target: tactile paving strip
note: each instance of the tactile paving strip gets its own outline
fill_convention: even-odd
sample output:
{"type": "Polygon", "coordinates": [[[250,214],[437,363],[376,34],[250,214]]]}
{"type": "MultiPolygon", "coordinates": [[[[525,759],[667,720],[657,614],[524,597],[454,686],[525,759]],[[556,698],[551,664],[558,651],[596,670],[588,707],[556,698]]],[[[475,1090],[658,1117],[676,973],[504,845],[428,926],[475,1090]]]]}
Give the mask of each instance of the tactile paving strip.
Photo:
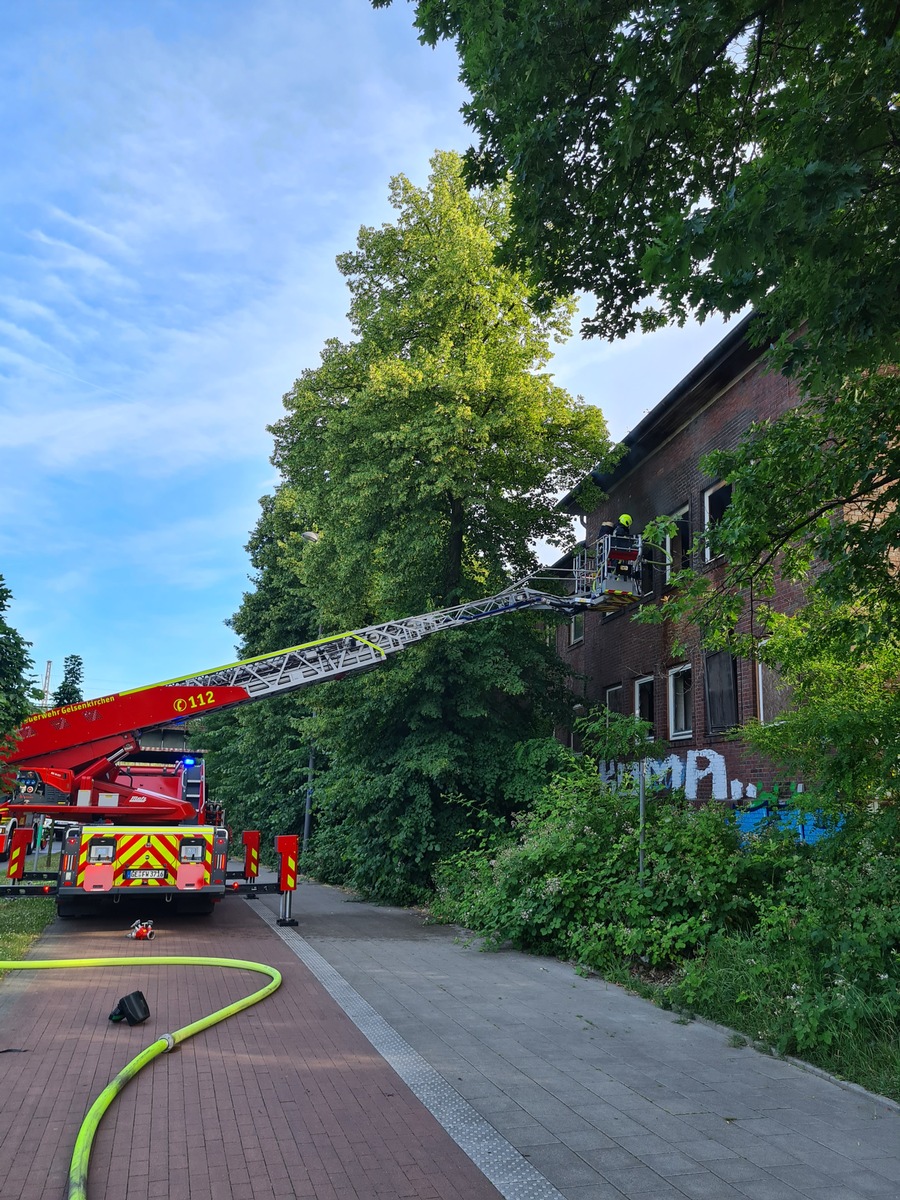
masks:
{"type": "Polygon", "coordinates": [[[419,1055],[295,929],[279,926],[273,913],[262,904],[253,904],[252,908],[306,966],[374,1047],[506,1200],[564,1200],[563,1195],[547,1180],[419,1055]]]}

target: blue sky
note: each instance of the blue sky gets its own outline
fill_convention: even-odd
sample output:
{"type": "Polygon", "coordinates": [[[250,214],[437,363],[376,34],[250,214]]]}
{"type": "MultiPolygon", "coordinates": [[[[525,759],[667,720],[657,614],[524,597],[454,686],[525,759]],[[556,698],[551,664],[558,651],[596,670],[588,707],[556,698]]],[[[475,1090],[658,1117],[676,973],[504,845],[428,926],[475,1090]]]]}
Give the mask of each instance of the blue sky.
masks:
{"type": "MultiPolygon", "coordinates": [[[[86,696],[137,686],[232,660],[235,640],[224,624],[248,586],[245,542],[258,514],[257,500],[275,485],[266,425],[279,417],[282,396],[330,336],[347,337],[347,294],[334,255],[353,247],[359,226],[391,220],[387,181],[400,171],[422,185],[434,149],[465,149],[470,139],[458,111],[463,99],[453,47],[421,48],[404,0],[378,12],[360,0],[31,0],[0,12],[0,348],[0,570],[16,597],[8,619],[30,642],[38,676],[51,658],[55,688],[67,653],[84,658],[86,696]]],[[[560,350],[552,368],[561,384],[603,408],[615,437],[624,434],[720,339],[724,327],[709,323],[610,345],[574,340],[560,350]]]]}

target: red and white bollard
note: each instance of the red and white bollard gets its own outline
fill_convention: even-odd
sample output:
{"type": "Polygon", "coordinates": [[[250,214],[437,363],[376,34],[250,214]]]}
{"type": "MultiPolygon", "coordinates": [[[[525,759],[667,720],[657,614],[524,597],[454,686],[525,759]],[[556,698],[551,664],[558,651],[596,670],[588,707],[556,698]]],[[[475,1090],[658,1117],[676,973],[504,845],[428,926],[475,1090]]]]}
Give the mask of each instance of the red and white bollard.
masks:
{"type": "Polygon", "coordinates": [[[276,923],[280,926],[295,926],[299,923],[291,915],[293,893],[297,885],[297,868],[299,839],[297,835],[278,835],[275,840],[276,850],[279,856],[279,889],[281,896],[279,917],[276,923]]]}

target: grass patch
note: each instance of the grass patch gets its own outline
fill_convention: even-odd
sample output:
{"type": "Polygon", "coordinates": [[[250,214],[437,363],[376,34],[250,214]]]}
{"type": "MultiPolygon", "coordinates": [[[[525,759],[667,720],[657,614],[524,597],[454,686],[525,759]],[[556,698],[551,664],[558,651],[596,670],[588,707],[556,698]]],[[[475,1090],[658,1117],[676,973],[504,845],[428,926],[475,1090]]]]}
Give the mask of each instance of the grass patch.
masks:
{"type": "MultiPolygon", "coordinates": [[[[55,915],[55,900],[51,898],[29,898],[0,899],[0,960],[15,960],[22,959],[31,945],[55,915]]],[[[0,976],[6,973],[0,970],[0,976]]]]}
{"type": "Polygon", "coordinates": [[[703,956],[686,967],[685,975],[669,991],[673,1005],[689,1005],[702,1016],[737,1030],[756,1046],[773,1046],[778,1053],[795,1056],[843,1079],[855,1082],[871,1091],[900,1101],[900,1026],[895,985],[885,978],[880,995],[872,985],[867,991],[844,979],[830,980],[805,946],[769,947],[750,936],[729,935],[715,938],[703,956]]]}

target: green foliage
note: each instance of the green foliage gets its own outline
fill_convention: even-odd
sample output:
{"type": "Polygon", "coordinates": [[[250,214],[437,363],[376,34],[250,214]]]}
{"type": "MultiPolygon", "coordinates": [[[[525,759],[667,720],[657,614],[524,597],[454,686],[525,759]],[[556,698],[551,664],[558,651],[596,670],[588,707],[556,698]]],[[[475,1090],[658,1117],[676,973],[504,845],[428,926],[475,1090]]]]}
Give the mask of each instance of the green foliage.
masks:
{"type": "Polygon", "coordinates": [[[631,790],[611,791],[601,780],[592,761],[582,757],[559,772],[531,812],[520,817],[513,831],[497,831],[484,846],[449,857],[437,869],[438,894],[431,910],[436,919],[460,923],[484,938],[487,949],[508,941],[518,949],[564,957],[673,1006],[716,1019],[781,1052],[797,1052],[827,1068],[900,1099],[900,919],[895,900],[900,891],[900,811],[892,805],[850,811],[838,830],[810,847],[797,844],[787,823],[771,822],[741,841],[728,811],[712,804],[696,809],[669,795],[647,804],[644,887],[637,880],[637,805],[631,790]],[[644,977],[661,966],[674,970],[675,982],[660,986],[644,977]]]}
{"type": "MultiPolygon", "coordinates": [[[[28,950],[31,945],[55,915],[55,902],[48,898],[17,898],[0,900],[0,960],[20,960],[25,958],[28,950]]],[[[0,972],[1,976],[6,972],[0,972]]]]}
{"type": "Polygon", "coordinates": [[[403,656],[348,686],[334,683],[317,689],[316,741],[328,753],[329,770],[323,779],[313,860],[315,873],[329,881],[348,883],[372,899],[393,903],[419,903],[431,893],[433,865],[476,826],[480,828],[528,804],[536,777],[544,780],[557,754],[539,740],[564,702],[561,670],[553,661],[533,619],[519,614],[443,634],[406,651],[403,656]]]}
{"type": "Polygon", "coordinates": [[[84,699],[82,690],[83,676],[83,663],[80,655],[67,655],[64,660],[64,672],[62,681],[52,696],[52,706],[57,707],[80,702],[84,699]]]}
{"type": "Polygon", "coordinates": [[[790,695],[790,706],[771,724],[750,723],[741,731],[750,743],[793,776],[800,776],[815,787],[820,800],[840,809],[896,797],[900,770],[900,634],[881,609],[833,608],[819,596],[795,617],[770,612],[765,618],[771,635],[759,652],[764,660],[777,668],[790,695]]]}
{"type": "Polygon", "coordinates": [[[829,983],[805,950],[785,942],[771,946],[750,934],[730,934],[714,936],[705,955],[687,965],[685,979],[666,993],[665,1002],[743,1031],[752,1041],[787,1054],[796,1054],[838,1076],[855,1082],[877,1093],[900,1100],[900,1007],[896,983],[873,994],[839,979],[829,983]]]}
{"type": "Polygon", "coordinates": [[[585,747],[594,758],[604,761],[633,763],[643,758],[663,757],[668,753],[669,745],[664,740],[652,738],[653,724],[633,715],[613,712],[604,707],[575,721],[575,730],[580,736],[585,747]]]}
{"type": "Polygon", "coordinates": [[[13,732],[34,709],[37,698],[34,679],[29,673],[33,665],[28,649],[31,644],[23,639],[19,633],[8,624],[4,617],[13,596],[0,574],[0,757],[2,757],[5,736],[13,732]]]}
{"type": "MultiPolygon", "coordinates": [[[[491,594],[535,570],[534,539],[543,537],[562,545],[571,534],[554,501],[611,450],[601,414],[556,386],[547,370],[552,342],[566,334],[573,305],[567,300],[536,313],[524,277],[494,262],[495,250],[507,231],[509,198],[504,187],[469,195],[457,156],[437,153],[427,189],[398,176],[390,187],[396,222],[360,231],[356,249],[337,260],[350,288],[353,342],[328,341],[318,368],[305,370],[285,398],[286,416],[274,427],[276,464],[284,477],[275,496],[268,499],[251,546],[256,586],[232,621],[248,653],[308,639],[314,624],[334,633],[491,594]],[[303,530],[316,531],[318,541],[303,541],[303,530]]],[[[546,742],[565,704],[564,672],[539,621],[519,615],[479,623],[410,648],[377,672],[317,688],[301,700],[243,710],[209,721],[212,777],[233,819],[261,824],[298,817],[310,738],[318,753],[312,868],[380,900],[413,901],[428,893],[434,862],[459,840],[525,805],[556,756],[546,742]]]]}
{"type": "Polygon", "coordinates": [[[814,4],[653,0],[649,3],[514,0],[501,8],[484,0],[417,0],[416,22],[424,42],[455,40],[471,101],[462,109],[481,142],[468,158],[471,177],[481,183],[513,179],[512,235],[503,248],[507,260],[527,264],[547,297],[579,289],[596,294],[597,310],[586,330],[610,338],[713,311],[731,315],[752,304],[762,315],[758,336],[769,341],[806,326],[801,342],[780,344],[784,358],[812,357],[842,369],[897,360],[900,299],[897,289],[897,178],[898,11],[888,0],[827,0],[814,4]]]}
{"type": "Polygon", "coordinates": [[[599,778],[594,761],[584,757],[556,776],[531,812],[521,816],[512,835],[498,840],[487,859],[484,851],[466,851],[442,864],[437,876],[438,897],[433,910],[438,917],[463,923],[497,944],[508,940],[519,949],[556,954],[600,970],[613,959],[639,957],[653,964],[668,962],[703,947],[711,934],[737,920],[749,902],[739,892],[745,864],[737,855],[737,830],[714,805],[696,809],[671,794],[663,794],[648,806],[645,833],[645,867],[643,885],[638,881],[638,801],[632,787],[614,791],[599,778]]]}
{"type": "Polygon", "coordinates": [[[870,1061],[866,1069],[876,1076],[878,1089],[900,1097],[900,921],[895,900],[900,892],[900,862],[897,854],[900,814],[894,806],[852,814],[840,834],[817,844],[813,852],[797,853],[773,892],[758,897],[758,918],[749,931],[739,935],[726,931],[712,938],[707,953],[690,962],[673,999],[715,1018],[727,1021],[782,1052],[799,1052],[845,1074],[851,1062],[878,1058],[871,1049],[881,1047],[881,1062],[870,1061]]]}

